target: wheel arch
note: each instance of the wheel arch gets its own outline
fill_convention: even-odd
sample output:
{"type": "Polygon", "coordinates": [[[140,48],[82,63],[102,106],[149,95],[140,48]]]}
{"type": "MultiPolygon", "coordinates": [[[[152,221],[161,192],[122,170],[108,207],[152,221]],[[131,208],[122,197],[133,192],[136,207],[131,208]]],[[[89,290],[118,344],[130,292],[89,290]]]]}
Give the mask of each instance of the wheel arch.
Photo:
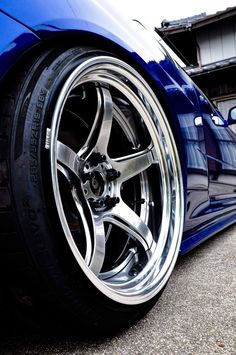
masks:
{"type": "MultiPolygon", "coordinates": [[[[129,49],[127,46],[123,45],[117,40],[111,39],[107,36],[103,36],[100,34],[79,30],[55,32],[53,36],[51,35],[42,40],[32,44],[31,43],[19,53],[17,57],[14,55],[14,62],[5,74],[5,75],[1,82],[1,87],[4,87],[10,77],[19,70],[24,62],[52,48],[58,49],[69,48],[75,46],[81,46],[95,47],[102,51],[109,52],[125,61],[135,69],[137,70],[150,86],[158,99],[169,122],[175,138],[182,170],[185,194],[186,196],[187,176],[187,166],[185,150],[182,143],[182,133],[177,113],[169,101],[169,95],[167,87],[164,84],[161,79],[158,78],[158,71],[165,76],[165,71],[160,64],[160,63],[152,61],[148,62],[138,53],[129,49]]],[[[186,99],[179,88],[180,97],[186,99]]],[[[169,58],[165,57],[165,60],[170,60],[169,58]]],[[[156,50],[159,50],[158,45],[156,50]]]]}

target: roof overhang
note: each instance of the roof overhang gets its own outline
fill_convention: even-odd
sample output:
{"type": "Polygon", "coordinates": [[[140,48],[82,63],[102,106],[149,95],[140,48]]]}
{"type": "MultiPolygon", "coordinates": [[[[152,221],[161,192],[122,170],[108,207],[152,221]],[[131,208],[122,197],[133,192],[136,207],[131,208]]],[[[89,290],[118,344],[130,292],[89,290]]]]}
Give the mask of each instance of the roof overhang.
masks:
{"type": "Polygon", "coordinates": [[[191,22],[186,23],[178,25],[160,28],[158,29],[157,30],[168,36],[172,34],[184,32],[202,27],[207,26],[213,23],[215,23],[232,16],[236,15],[236,6],[234,7],[228,8],[224,11],[220,11],[214,14],[206,16],[200,19],[194,20],[191,22]]]}

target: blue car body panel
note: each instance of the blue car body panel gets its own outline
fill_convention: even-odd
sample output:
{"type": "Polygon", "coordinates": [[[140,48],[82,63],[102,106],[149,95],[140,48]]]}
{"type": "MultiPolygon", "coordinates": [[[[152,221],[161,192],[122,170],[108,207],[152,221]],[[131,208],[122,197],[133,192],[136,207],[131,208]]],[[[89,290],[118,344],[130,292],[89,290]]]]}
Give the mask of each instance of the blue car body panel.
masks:
{"type": "Polygon", "coordinates": [[[93,38],[96,45],[96,39],[102,40],[103,46],[108,52],[115,48],[126,56],[126,60],[136,64],[136,69],[141,71],[157,93],[168,116],[176,137],[182,168],[186,200],[185,224],[181,252],[186,252],[212,235],[236,221],[236,135],[227,127],[227,123],[214,106],[210,103],[182,69],[173,61],[165,50],[149,32],[136,22],[128,21],[122,18],[106,0],[49,0],[45,2],[41,0],[20,0],[16,1],[2,0],[0,4],[0,28],[1,32],[0,51],[0,78],[6,75],[13,65],[17,63],[20,57],[36,46],[41,43],[48,42],[53,45],[54,41],[61,38],[65,41],[71,37],[76,38],[75,45],[81,43],[82,38],[93,38]]]}
{"type": "Polygon", "coordinates": [[[33,46],[40,42],[39,37],[31,31],[24,26],[13,20],[4,14],[0,12],[0,79],[5,75],[20,57],[28,48],[33,46]]]}

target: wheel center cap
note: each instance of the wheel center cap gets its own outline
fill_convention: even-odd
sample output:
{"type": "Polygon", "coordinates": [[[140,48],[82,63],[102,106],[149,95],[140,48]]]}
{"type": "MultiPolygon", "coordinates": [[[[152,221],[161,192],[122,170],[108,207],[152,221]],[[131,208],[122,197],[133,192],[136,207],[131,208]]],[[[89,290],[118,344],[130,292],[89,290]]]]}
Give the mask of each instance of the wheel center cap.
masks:
{"type": "Polygon", "coordinates": [[[84,167],[84,171],[81,176],[82,180],[84,193],[86,198],[90,204],[92,208],[98,211],[102,211],[106,209],[114,207],[120,201],[119,194],[119,184],[117,179],[120,177],[120,172],[113,169],[111,165],[106,161],[104,161],[105,157],[98,153],[97,155],[93,155],[91,161],[87,162],[84,167]],[[98,156],[99,157],[103,157],[103,163],[94,159],[98,156]]]}
{"type": "Polygon", "coordinates": [[[91,174],[90,185],[91,190],[95,196],[101,196],[103,194],[104,190],[105,183],[103,178],[101,174],[99,172],[95,171],[91,174]]]}

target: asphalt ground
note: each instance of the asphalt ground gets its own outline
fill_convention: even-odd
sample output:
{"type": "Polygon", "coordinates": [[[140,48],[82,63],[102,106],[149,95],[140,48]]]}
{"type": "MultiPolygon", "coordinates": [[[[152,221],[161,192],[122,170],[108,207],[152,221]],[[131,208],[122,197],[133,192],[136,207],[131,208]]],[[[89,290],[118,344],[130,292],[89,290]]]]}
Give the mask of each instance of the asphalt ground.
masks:
{"type": "Polygon", "coordinates": [[[15,333],[4,334],[0,339],[0,354],[15,354],[20,355],[35,354],[52,355],[50,354],[71,355],[82,354],[123,355],[141,354],[146,355],[169,355],[174,354],[185,355],[197,355],[226,354],[236,355],[236,225],[212,238],[188,254],[179,258],[174,272],[160,300],[149,314],[136,325],[124,332],[112,338],[88,339],[72,336],[36,334],[22,334],[20,327],[15,333]]]}

